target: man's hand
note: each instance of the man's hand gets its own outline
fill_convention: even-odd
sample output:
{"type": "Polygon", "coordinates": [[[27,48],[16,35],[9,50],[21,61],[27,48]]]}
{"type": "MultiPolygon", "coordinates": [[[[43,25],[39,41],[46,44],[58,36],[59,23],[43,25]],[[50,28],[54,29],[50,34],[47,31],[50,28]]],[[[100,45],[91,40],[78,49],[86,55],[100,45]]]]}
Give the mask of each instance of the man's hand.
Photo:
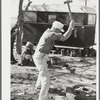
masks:
{"type": "Polygon", "coordinates": [[[75,39],[77,36],[76,32],[77,34],[77,29],[75,27],[75,22],[76,21],[72,20],[71,19],[70,26],[72,29],[73,30],[75,31],[73,32],[75,39]]]}
{"type": "Polygon", "coordinates": [[[71,20],[70,25],[70,27],[74,28],[75,27],[75,23],[74,20],[71,20]]]}

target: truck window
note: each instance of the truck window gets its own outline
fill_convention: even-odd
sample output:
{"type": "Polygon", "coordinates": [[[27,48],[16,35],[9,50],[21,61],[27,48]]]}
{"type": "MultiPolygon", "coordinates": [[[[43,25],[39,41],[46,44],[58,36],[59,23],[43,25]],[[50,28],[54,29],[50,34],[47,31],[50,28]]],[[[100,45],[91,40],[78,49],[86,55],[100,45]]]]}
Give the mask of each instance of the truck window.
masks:
{"type": "Polygon", "coordinates": [[[37,12],[37,22],[46,23],[47,21],[47,13],[45,12],[37,12]]]}
{"type": "MultiPolygon", "coordinates": [[[[77,25],[83,25],[85,23],[83,21],[86,16],[83,14],[76,13],[72,13],[72,18],[75,22],[77,25]]],[[[69,14],[67,13],[65,14],[59,14],[59,21],[63,23],[64,24],[68,23],[69,25],[70,21],[69,14]]]]}
{"type": "Polygon", "coordinates": [[[57,17],[56,14],[48,14],[48,23],[51,23],[56,20],[57,17]]]}
{"type": "Polygon", "coordinates": [[[59,14],[59,21],[63,23],[64,24],[69,23],[70,22],[69,15],[70,14],[59,14]]]}
{"type": "Polygon", "coordinates": [[[89,14],[88,17],[88,25],[95,25],[95,22],[96,16],[92,14],[89,14]]]}
{"type": "Polygon", "coordinates": [[[72,16],[74,20],[77,25],[83,25],[83,21],[85,16],[84,14],[75,13],[73,14],[72,15],[72,16]]]}
{"type": "Polygon", "coordinates": [[[24,19],[25,23],[27,21],[31,21],[36,22],[37,20],[37,16],[36,12],[25,12],[24,19]]]}

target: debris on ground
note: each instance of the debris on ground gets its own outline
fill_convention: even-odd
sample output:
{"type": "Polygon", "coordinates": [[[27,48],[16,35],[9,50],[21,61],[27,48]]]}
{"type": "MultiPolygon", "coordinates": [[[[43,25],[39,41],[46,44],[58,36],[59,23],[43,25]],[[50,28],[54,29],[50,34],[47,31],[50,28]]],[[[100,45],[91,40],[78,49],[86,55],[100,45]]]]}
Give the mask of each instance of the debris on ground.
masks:
{"type": "MultiPolygon", "coordinates": [[[[49,100],[70,100],[69,98],[73,98],[71,100],[75,100],[74,99],[74,95],[70,94],[69,95],[66,91],[67,86],[68,87],[70,87],[76,84],[78,84],[93,85],[94,88],[96,88],[96,58],[94,57],[84,57],[86,58],[78,57],[60,56],[56,56],[56,57],[58,60],[59,61],[55,64],[51,64],[50,61],[48,62],[49,66],[49,70],[51,77],[51,83],[49,91],[49,100]]],[[[15,64],[11,65],[11,99],[12,100],[37,100],[39,95],[38,93],[34,93],[35,91],[35,86],[38,74],[38,72],[35,65],[33,66],[19,66],[16,64],[15,64]]]]}

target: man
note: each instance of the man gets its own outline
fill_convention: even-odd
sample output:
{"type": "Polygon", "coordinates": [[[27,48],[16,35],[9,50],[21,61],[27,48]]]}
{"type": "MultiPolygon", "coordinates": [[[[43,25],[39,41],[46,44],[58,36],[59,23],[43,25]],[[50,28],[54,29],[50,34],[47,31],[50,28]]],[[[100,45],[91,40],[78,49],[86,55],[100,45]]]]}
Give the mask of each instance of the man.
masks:
{"type": "Polygon", "coordinates": [[[33,62],[32,56],[34,53],[34,48],[33,50],[34,45],[30,42],[28,41],[26,44],[25,48],[22,53],[21,56],[21,58],[19,62],[18,63],[19,66],[26,66],[31,65],[29,64],[33,62]]]}
{"type": "Polygon", "coordinates": [[[39,99],[37,100],[47,100],[48,91],[50,86],[50,75],[48,69],[47,61],[48,59],[48,55],[50,52],[55,42],[55,40],[64,41],[70,37],[73,29],[75,25],[74,21],[72,20],[70,23],[68,30],[63,34],[61,33],[64,32],[63,27],[64,25],[61,23],[57,21],[54,21],[52,25],[51,29],[47,29],[43,34],[40,39],[35,52],[33,58],[35,64],[39,72],[38,79],[37,78],[36,88],[40,88],[41,87],[40,93],[39,95],[39,99]]]}

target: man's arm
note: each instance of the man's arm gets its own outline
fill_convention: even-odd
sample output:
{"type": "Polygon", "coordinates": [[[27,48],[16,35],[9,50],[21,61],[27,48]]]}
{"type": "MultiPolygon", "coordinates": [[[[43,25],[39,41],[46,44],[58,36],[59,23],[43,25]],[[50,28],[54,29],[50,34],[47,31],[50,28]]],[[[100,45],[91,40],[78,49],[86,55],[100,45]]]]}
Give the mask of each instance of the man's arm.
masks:
{"type": "Polygon", "coordinates": [[[63,34],[60,40],[63,41],[64,41],[70,37],[72,33],[72,31],[75,25],[75,22],[72,20],[70,23],[68,30],[63,34]]]}

